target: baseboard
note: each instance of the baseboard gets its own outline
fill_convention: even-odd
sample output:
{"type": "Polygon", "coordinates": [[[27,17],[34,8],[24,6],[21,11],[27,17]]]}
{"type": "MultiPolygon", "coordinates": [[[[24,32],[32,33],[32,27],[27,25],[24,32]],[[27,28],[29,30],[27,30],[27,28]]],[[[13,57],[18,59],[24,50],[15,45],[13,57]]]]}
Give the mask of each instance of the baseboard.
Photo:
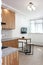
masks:
{"type": "Polygon", "coordinates": [[[39,46],[43,47],[43,43],[41,42],[31,42],[35,45],[33,46],[39,46]]]}
{"type": "Polygon", "coordinates": [[[34,46],[36,46],[43,47],[43,45],[38,45],[34,44],[34,46]]]}

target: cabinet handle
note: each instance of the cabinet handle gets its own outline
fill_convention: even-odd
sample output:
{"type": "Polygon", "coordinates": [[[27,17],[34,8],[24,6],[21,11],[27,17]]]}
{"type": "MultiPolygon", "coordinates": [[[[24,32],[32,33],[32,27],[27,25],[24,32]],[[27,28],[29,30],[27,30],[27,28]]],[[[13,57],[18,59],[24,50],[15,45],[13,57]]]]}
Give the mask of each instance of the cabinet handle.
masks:
{"type": "Polygon", "coordinates": [[[1,25],[6,25],[6,23],[1,22],[1,25]]]}

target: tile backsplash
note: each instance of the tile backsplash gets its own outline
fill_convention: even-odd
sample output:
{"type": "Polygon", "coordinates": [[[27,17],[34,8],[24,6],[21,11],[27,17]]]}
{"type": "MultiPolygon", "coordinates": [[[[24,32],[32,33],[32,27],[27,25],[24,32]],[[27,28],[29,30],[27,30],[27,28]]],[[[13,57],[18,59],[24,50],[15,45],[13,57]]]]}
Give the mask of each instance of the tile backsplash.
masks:
{"type": "Polygon", "coordinates": [[[11,38],[12,36],[12,30],[2,30],[2,39],[7,38],[11,38]]]}

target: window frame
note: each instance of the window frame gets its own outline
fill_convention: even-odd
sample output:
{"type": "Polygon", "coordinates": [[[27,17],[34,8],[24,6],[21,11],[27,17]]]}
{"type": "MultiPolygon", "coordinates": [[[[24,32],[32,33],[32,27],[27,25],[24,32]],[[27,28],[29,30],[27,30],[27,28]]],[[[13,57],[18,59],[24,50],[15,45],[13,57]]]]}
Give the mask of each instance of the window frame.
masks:
{"type": "Polygon", "coordinates": [[[31,24],[37,25],[38,24],[42,24],[42,31],[43,31],[43,18],[38,18],[40,19],[31,19],[29,22],[30,26],[29,29],[29,33],[39,33],[42,34],[43,32],[36,32],[35,31],[33,32],[31,30],[31,24]],[[36,23],[36,21],[39,21],[37,20],[42,20],[42,23],[36,23]],[[31,23],[31,21],[34,21],[34,23],[31,23]]]}

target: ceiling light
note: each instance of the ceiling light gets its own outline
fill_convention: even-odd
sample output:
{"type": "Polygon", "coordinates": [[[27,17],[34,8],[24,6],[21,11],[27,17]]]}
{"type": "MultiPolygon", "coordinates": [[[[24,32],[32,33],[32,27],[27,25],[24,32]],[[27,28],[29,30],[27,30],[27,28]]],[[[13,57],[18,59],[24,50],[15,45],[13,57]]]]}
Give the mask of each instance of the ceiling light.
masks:
{"type": "Polygon", "coordinates": [[[29,7],[31,6],[28,6],[27,9],[31,11],[33,10],[29,7]]]}
{"type": "Polygon", "coordinates": [[[29,2],[28,7],[27,5],[27,9],[31,11],[36,9],[36,8],[32,2],[29,2]]]}
{"type": "Polygon", "coordinates": [[[35,10],[36,9],[35,6],[32,5],[32,9],[35,10]]]}

